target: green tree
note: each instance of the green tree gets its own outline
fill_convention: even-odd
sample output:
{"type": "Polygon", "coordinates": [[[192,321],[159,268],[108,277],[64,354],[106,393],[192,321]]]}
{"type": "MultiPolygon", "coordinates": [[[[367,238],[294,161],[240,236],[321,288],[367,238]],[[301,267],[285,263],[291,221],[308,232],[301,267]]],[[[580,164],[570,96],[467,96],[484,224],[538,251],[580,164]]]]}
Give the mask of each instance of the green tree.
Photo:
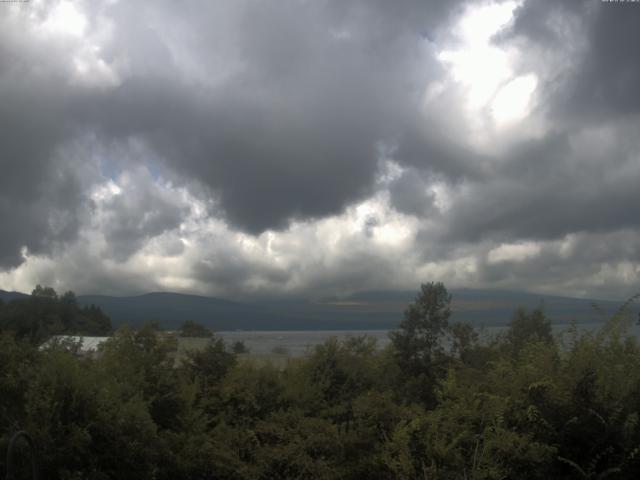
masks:
{"type": "Polygon", "coordinates": [[[58,295],[52,287],[44,287],[38,284],[32,292],[30,296],[34,297],[53,300],[58,300],[58,295]]]}
{"type": "Polygon", "coordinates": [[[396,359],[403,375],[401,381],[406,387],[406,391],[412,399],[421,401],[432,406],[435,401],[434,393],[437,382],[446,373],[447,361],[444,346],[444,340],[450,329],[448,321],[451,314],[450,306],[451,298],[444,284],[431,282],[423,285],[416,299],[405,311],[404,319],[400,324],[398,329],[389,334],[395,351],[396,359]]]}
{"type": "Polygon", "coordinates": [[[289,409],[294,401],[286,394],[286,387],[283,374],[275,367],[270,364],[259,366],[249,362],[243,362],[238,364],[228,372],[220,386],[222,405],[224,413],[225,422],[233,426],[249,430],[253,428],[259,420],[265,420],[271,413],[289,409]]]}
{"type": "Polygon", "coordinates": [[[80,308],[74,293],[70,291],[59,297],[53,288],[37,285],[31,296],[27,298],[14,300],[0,310],[0,330],[11,332],[19,338],[27,339],[34,344],[39,344],[53,335],[108,335],[111,331],[111,321],[99,308],[93,305],[80,308]]]}
{"type": "Polygon", "coordinates": [[[545,315],[542,309],[538,308],[529,313],[524,308],[518,308],[509,324],[506,336],[506,340],[513,353],[517,354],[524,346],[530,342],[541,342],[547,344],[553,343],[553,338],[550,321],[545,315]]]}
{"type": "Polygon", "coordinates": [[[110,334],[112,331],[112,327],[110,318],[102,312],[100,308],[94,305],[90,305],[83,307],[77,311],[77,317],[74,328],[75,333],[100,336],[110,334]]]}
{"type": "Polygon", "coordinates": [[[211,387],[216,386],[227,373],[236,364],[236,358],[234,354],[227,351],[225,344],[223,339],[214,337],[210,340],[205,348],[201,350],[190,350],[186,352],[186,357],[182,362],[182,368],[193,381],[197,381],[201,386],[203,392],[207,392],[211,387]]]}
{"type": "Polygon", "coordinates": [[[199,323],[189,320],[185,320],[182,324],[179,329],[179,335],[182,337],[192,337],[209,338],[213,337],[213,333],[210,329],[203,325],[199,323]]]}
{"type": "Polygon", "coordinates": [[[101,375],[96,370],[91,360],[78,358],[62,350],[53,350],[46,353],[25,394],[26,419],[24,427],[31,433],[38,447],[42,470],[47,472],[47,478],[60,479],[88,478],[95,479],[120,478],[136,478],[151,479],[161,450],[156,433],[157,428],[149,413],[148,404],[138,395],[131,395],[126,385],[119,383],[113,376],[101,375]]]}
{"type": "Polygon", "coordinates": [[[242,354],[249,353],[249,349],[246,345],[242,340],[237,340],[239,341],[235,341],[232,345],[232,350],[234,354],[242,354]]]}

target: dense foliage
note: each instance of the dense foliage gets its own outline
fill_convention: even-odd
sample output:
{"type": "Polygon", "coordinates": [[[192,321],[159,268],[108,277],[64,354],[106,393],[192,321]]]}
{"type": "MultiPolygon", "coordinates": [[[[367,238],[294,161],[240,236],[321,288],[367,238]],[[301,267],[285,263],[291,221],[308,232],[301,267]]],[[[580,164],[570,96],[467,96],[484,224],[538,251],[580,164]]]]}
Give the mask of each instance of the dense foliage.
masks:
{"type": "Polygon", "coordinates": [[[59,296],[54,289],[38,285],[29,297],[22,299],[16,299],[5,304],[0,301],[0,332],[6,331],[10,332],[18,338],[24,338],[35,344],[43,341],[53,335],[108,335],[112,329],[110,319],[95,305],[79,307],[74,292],[69,291],[59,296]]]}
{"type": "Polygon", "coordinates": [[[205,326],[199,323],[189,320],[183,322],[178,331],[179,335],[183,337],[192,337],[209,338],[213,336],[213,332],[205,326]]]}
{"type": "Polygon", "coordinates": [[[542,311],[517,311],[506,334],[482,342],[468,325],[449,325],[449,295],[442,284],[426,284],[407,312],[388,349],[379,349],[369,336],[325,341],[304,358],[290,360],[284,369],[236,355],[218,338],[212,338],[208,348],[177,362],[173,355],[176,339],[147,326],[138,331],[120,328],[97,357],[80,357],[58,346],[42,352],[27,340],[5,331],[0,340],[0,447],[4,450],[11,432],[25,428],[35,439],[47,479],[177,479],[513,479],[636,478],[640,473],[640,344],[625,331],[625,315],[615,315],[598,332],[580,333],[575,327],[556,339],[542,311]]]}

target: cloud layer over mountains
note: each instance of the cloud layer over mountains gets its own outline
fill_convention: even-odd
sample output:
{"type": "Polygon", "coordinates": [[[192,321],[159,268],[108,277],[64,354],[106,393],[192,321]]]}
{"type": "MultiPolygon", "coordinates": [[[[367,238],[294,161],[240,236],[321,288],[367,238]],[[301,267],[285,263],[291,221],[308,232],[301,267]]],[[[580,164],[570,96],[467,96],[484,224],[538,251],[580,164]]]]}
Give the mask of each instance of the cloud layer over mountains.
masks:
{"type": "Polygon", "coordinates": [[[495,287],[617,298],[635,293],[640,284],[640,137],[640,65],[635,47],[640,39],[640,4],[593,1],[450,2],[341,0],[264,2],[249,0],[212,2],[36,1],[0,6],[0,289],[30,290],[36,282],[86,293],[126,293],[171,290],[235,297],[295,295],[319,296],[372,288],[414,288],[422,281],[441,280],[452,286],[495,287]]]}

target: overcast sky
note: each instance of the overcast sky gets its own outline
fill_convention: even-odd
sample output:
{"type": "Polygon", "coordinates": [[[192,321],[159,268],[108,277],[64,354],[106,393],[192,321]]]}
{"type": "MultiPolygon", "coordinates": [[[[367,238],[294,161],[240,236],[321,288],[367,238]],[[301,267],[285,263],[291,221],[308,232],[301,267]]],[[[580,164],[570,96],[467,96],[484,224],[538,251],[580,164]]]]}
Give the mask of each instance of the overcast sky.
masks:
{"type": "Polygon", "coordinates": [[[203,1],[31,0],[26,3],[0,3],[0,289],[29,292],[38,283],[82,293],[129,294],[163,290],[236,298],[295,295],[318,297],[369,289],[416,289],[422,281],[443,281],[449,287],[502,288],[598,298],[624,298],[640,289],[640,2],[532,0],[498,2],[423,0],[253,0],[203,1]]]}

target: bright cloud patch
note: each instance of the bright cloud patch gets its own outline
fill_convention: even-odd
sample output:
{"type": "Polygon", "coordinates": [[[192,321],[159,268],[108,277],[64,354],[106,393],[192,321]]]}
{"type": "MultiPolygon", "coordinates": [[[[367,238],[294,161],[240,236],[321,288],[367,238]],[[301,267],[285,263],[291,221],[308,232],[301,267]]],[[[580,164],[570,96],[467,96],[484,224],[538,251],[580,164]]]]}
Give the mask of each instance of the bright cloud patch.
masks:
{"type": "Polygon", "coordinates": [[[514,10],[517,5],[514,1],[480,6],[469,6],[455,30],[461,44],[456,49],[442,51],[438,58],[450,67],[454,80],[464,85],[468,93],[468,104],[470,109],[476,110],[485,106],[491,101],[500,87],[512,74],[512,70],[508,52],[492,44],[492,37],[512,19],[514,10]]]}
{"type": "Polygon", "coordinates": [[[526,242],[528,243],[512,244],[504,244],[491,250],[488,254],[488,260],[490,263],[509,262],[520,262],[540,254],[540,246],[532,242],[526,242]]]}
{"type": "Polygon", "coordinates": [[[65,1],[56,2],[54,7],[49,12],[45,20],[41,23],[40,28],[46,32],[55,35],[68,35],[74,37],[81,37],[86,32],[87,26],[87,20],[78,7],[77,2],[65,1]]]}
{"type": "Polygon", "coordinates": [[[491,110],[494,119],[499,126],[511,123],[519,120],[525,117],[529,110],[531,97],[537,86],[537,80],[535,75],[526,75],[515,78],[498,90],[491,103],[491,110]]]}

